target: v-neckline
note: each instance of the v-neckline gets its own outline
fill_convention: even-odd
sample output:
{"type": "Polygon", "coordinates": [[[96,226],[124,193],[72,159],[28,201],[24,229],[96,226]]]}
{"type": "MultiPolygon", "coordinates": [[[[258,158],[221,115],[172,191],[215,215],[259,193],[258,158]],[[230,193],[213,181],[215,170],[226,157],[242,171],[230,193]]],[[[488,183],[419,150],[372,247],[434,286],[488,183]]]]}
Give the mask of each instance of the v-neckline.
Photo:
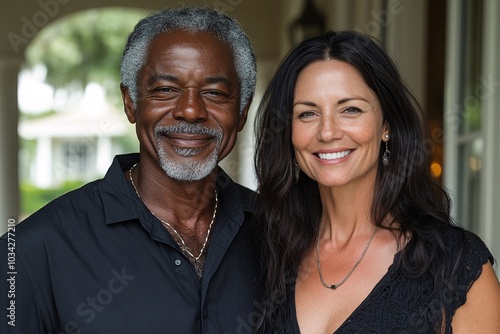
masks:
{"type": "MultiPolygon", "coordinates": [[[[367,296],[332,334],[336,334],[346,325],[348,321],[359,313],[360,311],[369,300],[378,294],[378,291],[382,289],[385,285],[386,281],[390,281],[390,275],[394,272],[396,263],[402,251],[398,251],[394,256],[393,263],[389,266],[387,271],[377,283],[367,296]]],[[[290,305],[291,313],[293,328],[293,333],[300,334],[300,328],[298,323],[296,307],[295,296],[295,288],[291,293],[291,300],[290,305]]]]}

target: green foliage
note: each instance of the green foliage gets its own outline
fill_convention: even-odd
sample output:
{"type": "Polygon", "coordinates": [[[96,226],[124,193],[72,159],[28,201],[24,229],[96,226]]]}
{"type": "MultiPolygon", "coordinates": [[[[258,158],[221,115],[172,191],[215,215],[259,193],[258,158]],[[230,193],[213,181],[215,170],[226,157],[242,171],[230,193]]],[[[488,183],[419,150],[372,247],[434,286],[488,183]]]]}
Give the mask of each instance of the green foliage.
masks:
{"type": "Polygon", "coordinates": [[[21,200],[21,211],[24,215],[28,215],[34,212],[54,199],[70,191],[80,187],[85,183],[82,181],[78,181],[74,180],[72,181],[67,181],[62,184],[58,187],[46,189],[40,188],[30,183],[26,182],[22,182],[20,186],[21,200]]]}
{"type": "Polygon", "coordinates": [[[71,88],[82,91],[89,82],[98,82],[106,89],[107,93],[118,94],[119,72],[119,65],[123,49],[128,35],[139,20],[145,15],[145,11],[122,9],[94,9],[72,15],[55,22],[43,29],[28,47],[26,54],[27,67],[31,68],[38,64],[42,64],[47,68],[46,82],[56,88],[71,88]]]}

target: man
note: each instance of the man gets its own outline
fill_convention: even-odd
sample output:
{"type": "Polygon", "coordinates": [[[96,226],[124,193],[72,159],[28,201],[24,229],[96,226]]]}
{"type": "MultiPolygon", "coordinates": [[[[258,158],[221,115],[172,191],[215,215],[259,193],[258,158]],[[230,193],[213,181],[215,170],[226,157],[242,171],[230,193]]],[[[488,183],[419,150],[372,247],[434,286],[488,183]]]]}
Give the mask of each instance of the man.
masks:
{"type": "Polygon", "coordinates": [[[15,254],[15,274],[10,275],[6,256],[8,244],[6,235],[0,240],[1,258],[1,290],[0,333],[218,333],[248,332],[251,324],[256,274],[250,229],[252,192],[234,183],[217,165],[233,148],[239,131],[243,128],[255,86],[256,73],[254,56],[248,39],[234,20],[214,10],[194,7],[161,11],[142,20],[131,34],[126,45],[121,66],[121,88],[125,112],[130,122],[135,124],[140,146],[139,154],[117,156],[104,178],[56,199],[16,227],[15,254]],[[6,293],[12,286],[15,291],[15,298],[6,293]]]}

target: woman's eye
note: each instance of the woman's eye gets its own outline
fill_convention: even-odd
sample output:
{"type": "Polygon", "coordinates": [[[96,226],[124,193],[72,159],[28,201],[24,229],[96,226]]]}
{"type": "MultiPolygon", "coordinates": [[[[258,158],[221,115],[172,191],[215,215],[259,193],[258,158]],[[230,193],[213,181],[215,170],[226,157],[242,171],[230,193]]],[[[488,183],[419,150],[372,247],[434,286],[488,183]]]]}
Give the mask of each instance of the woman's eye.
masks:
{"type": "Polygon", "coordinates": [[[306,111],[299,113],[298,118],[300,119],[312,117],[315,115],[315,112],[311,111],[306,111]]]}
{"type": "Polygon", "coordinates": [[[353,114],[361,112],[361,109],[360,109],[356,107],[348,107],[346,108],[345,108],[343,112],[349,114],[353,114]]]}

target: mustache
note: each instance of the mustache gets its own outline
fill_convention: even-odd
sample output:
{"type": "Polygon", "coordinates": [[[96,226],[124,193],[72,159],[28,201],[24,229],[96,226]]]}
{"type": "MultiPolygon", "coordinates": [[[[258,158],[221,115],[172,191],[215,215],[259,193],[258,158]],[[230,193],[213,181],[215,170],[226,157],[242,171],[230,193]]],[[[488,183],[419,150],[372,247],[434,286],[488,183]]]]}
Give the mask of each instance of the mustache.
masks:
{"type": "Polygon", "coordinates": [[[222,130],[206,127],[200,124],[182,123],[177,123],[179,124],[164,126],[159,126],[155,127],[154,131],[154,135],[157,136],[167,135],[175,133],[196,134],[212,136],[218,139],[222,139],[223,133],[222,135],[222,130]]]}

